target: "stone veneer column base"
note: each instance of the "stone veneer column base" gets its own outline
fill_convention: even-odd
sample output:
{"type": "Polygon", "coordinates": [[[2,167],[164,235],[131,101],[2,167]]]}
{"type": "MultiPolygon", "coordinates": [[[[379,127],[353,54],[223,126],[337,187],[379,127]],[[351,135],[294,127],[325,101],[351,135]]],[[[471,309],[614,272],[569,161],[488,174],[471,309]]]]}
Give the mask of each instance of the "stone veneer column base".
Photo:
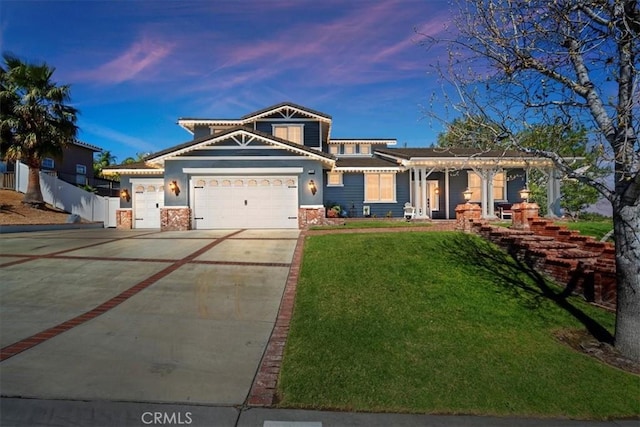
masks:
{"type": "Polygon", "coordinates": [[[298,208],[298,223],[300,229],[305,229],[313,225],[320,225],[324,224],[326,212],[324,207],[319,208],[298,208]]]}
{"type": "Polygon", "coordinates": [[[161,227],[161,231],[182,231],[191,230],[191,209],[187,207],[164,207],[160,209],[161,227]]]}
{"type": "Polygon", "coordinates": [[[475,204],[470,203],[458,204],[455,209],[456,215],[456,229],[461,230],[467,232],[471,232],[471,226],[474,220],[479,220],[481,217],[481,207],[475,204]]]}
{"type": "Polygon", "coordinates": [[[530,220],[538,219],[539,215],[539,206],[535,203],[521,202],[523,203],[516,204],[512,206],[513,215],[512,224],[510,228],[521,230],[530,230],[530,220]]]}
{"type": "Polygon", "coordinates": [[[116,209],[116,229],[132,229],[132,209],[116,209]]]}

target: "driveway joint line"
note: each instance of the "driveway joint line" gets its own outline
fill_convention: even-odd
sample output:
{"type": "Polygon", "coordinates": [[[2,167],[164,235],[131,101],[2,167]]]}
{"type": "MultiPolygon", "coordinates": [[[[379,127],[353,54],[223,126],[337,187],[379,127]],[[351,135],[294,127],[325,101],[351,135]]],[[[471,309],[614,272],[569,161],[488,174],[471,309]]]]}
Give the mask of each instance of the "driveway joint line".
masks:
{"type": "Polygon", "coordinates": [[[228,238],[245,230],[240,230],[226,236],[219,238],[179,260],[166,267],[160,271],[142,280],[132,287],[92,309],[75,317],[17,342],[4,347],[0,351],[0,362],[4,361],[18,354],[30,349],[59,335],[67,331],[83,324],[107,312],[126,301],[140,292],[196,258],[228,238]]]}

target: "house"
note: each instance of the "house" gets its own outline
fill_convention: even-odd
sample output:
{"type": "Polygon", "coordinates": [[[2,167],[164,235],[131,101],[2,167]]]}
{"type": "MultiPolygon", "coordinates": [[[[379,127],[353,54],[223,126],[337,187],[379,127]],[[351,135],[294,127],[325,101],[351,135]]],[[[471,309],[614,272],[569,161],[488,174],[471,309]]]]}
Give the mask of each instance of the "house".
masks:
{"type": "Polygon", "coordinates": [[[46,157],[42,159],[41,170],[58,176],[58,178],[70,183],[80,185],[86,185],[92,182],[94,178],[93,161],[95,152],[101,152],[101,148],[92,145],[81,141],[76,141],[67,145],[63,150],[63,156],[60,158],[46,157]]]}
{"type": "MultiPolygon", "coordinates": [[[[332,138],[332,116],[288,101],[234,119],[180,118],[177,123],[194,136],[189,141],[149,155],[140,163],[106,167],[102,173],[119,174],[122,188],[118,220],[120,228],[159,228],[166,230],[229,228],[301,228],[323,221],[327,207],[340,205],[344,214],[352,216],[402,217],[406,202],[415,207],[416,218],[454,219],[456,205],[464,202],[463,193],[468,187],[472,192],[471,202],[480,203],[484,217],[494,217],[499,203],[519,203],[518,191],[525,185],[527,170],[534,167],[553,172],[551,161],[515,152],[485,152],[432,148],[394,148],[397,140],[388,138],[332,138]]],[[[550,180],[549,199],[553,202],[558,195],[555,180],[550,180]]]]}
{"type": "MultiPolygon", "coordinates": [[[[41,171],[56,176],[60,179],[69,183],[77,185],[91,185],[94,181],[93,159],[94,153],[102,151],[99,147],[80,141],[75,141],[63,147],[62,157],[54,157],[48,156],[43,158],[41,164],[41,171]]],[[[12,162],[0,162],[0,172],[14,172],[16,165],[12,162]]]]}

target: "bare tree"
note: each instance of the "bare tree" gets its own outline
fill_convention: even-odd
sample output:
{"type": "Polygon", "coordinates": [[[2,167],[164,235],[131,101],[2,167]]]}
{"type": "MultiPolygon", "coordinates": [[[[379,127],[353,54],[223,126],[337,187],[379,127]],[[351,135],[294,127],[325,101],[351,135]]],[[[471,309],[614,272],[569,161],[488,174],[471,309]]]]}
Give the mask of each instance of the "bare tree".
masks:
{"type": "MultiPolygon", "coordinates": [[[[638,0],[458,0],[452,30],[437,37],[424,36],[424,43],[431,49],[447,48],[448,60],[434,67],[443,80],[443,94],[433,94],[440,106],[444,97],[454,117],[473,122],[492,134],[494,148],[512,148],[552,159],[565,176],[587,184],[598,190],[612,205],[616,245],[617,290],[617,308],[615,345],[623,355],[640,361],[640,176],[640,149],[638,139],[640,105],[638,63],[640,44],[640,13],[638,0]],[[606,179],[590,172],[590,168],[552,149],[542,149],[527,143],[526,130],[539,125],[581,127],[589,131],[589,145],[595,165],[612,166],[613,174],[606,179]],[[498,127],[485,125],[496,122],[498,127]]],[[[448,122],[450,112],[442,113],[433,108],[430,114],[448,122]]]]}

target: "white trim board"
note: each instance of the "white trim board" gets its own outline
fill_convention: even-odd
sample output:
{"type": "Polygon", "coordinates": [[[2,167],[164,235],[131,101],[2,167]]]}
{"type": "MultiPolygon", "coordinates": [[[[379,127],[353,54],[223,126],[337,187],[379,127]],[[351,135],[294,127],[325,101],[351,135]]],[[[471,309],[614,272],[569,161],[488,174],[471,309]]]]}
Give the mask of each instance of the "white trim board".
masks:
{"type": "Polygon", "coordinates": [[[187,174],[210,175],[231,175],[254,174],[300,174],[304,172],[304,168],[298,167],[267,168],[261,168],[257,167],[255,168],[183,168],[182,172],[187,174]]]}

